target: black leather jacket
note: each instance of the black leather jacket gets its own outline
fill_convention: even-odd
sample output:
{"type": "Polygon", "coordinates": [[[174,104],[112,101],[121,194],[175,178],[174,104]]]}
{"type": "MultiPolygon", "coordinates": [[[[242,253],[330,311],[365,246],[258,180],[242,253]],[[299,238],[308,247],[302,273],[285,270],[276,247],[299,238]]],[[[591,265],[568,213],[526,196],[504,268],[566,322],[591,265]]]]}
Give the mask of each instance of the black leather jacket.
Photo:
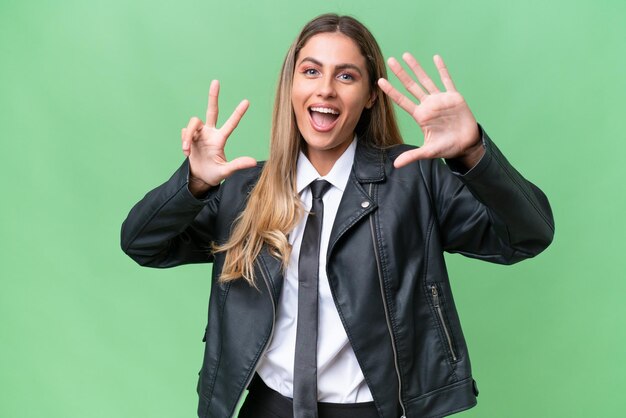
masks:
{"type": "MultiPolygon", "coordinates": [[[[510,264],[538,254],[552,241],[554,227],[549,203],[541,191],[522,177],[507,161],[483,132],[486,154],[474,168],[465,174],[453,173],[455,161],[424,160],[399,169],[393,169],[392,161],[410,146],[397,146],[383,151],[358,144],[353,168],[333,226],[327,256],[327,274],[335,304],[381,417],[440,417],[472,407],[476,402],[477,389],[472,377],[466,345],[454,304],[443,255],[447,251],[502,264],[510,264]]],[[[213,262],[213,281],[210,301],[204,360],[198,383],[199,404],[198,417],[231,417],[271,339],[283,277],[279,263],[265,248],[256,263],[257,289],[242,281],[220,286],[216,280],[223,266],[224,254],[212,254],[211,244],[226,242],[235,219],[245,205],[248,194],[257,180],[261,167],[240,171],[212,190],[204,201],[195,198],[187,191],[188,168],[186,162],[170,180],[147,194],[131,211],[122,228],[122,249],[142,266],[169,267],[186,263],[213,262]]]]}

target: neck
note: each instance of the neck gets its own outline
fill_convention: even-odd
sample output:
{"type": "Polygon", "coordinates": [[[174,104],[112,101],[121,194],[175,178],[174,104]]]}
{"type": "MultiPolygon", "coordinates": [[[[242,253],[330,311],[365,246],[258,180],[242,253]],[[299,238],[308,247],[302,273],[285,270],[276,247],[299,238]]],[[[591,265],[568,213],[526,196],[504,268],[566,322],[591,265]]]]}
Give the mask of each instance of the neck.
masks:
{"type": "Polygon", "coordinates": [[[350,146],[351,142],[347,142],[342,144],[335,148],[326,150],[320,150],[312,149],[305,144],[304,153],[321,177],[327,175],[331,170],[336,162],[346,150],[350,146]]]}

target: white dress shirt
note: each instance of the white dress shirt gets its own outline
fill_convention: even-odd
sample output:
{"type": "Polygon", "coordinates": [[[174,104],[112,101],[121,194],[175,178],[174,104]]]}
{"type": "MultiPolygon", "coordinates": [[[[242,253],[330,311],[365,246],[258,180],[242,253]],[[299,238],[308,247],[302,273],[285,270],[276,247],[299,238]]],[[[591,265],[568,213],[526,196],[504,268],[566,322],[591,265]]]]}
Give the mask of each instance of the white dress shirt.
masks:
{"type": "MultiPolygon", "coordinates": [[[[356,137],[349,147],[335,163],[330,172],[322,178],[304,154],[300,153],[297,164],[297,190],[307,212],[311,208],[312,200],[309,184],[318,179],[324,179],[332,185],[323,197],[324,209],[321,237],[319,267],[319,307],[317,360],[318,378],[318,402],[345,403],[369,402],[373,400],[338,314],[331,293],[326,272],[326,258],[331,230],[345,188],[352,168],[356,146],[356,137]]],[[[286,271],[278,306],[273,338],[264,356],[260,361],[257,372],[267,386],[289,398],[293,398],[293,376],[297,322],[298,284],[298,262],[301,243],[307,216],[306,212],[289,236],[292,249],[286,271]]]]}

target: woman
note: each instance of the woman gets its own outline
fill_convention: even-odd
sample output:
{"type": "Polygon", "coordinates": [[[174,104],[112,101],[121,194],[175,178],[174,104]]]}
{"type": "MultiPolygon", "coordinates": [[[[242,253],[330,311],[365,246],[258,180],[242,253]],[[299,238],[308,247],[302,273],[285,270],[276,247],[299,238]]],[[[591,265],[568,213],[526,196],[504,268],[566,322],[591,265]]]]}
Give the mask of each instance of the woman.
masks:
{"type": "Polygon", "coordinates": [[[194,117],[182,131],[182,148],[187,159],[170,180],[146,195],[131,211],[122,228],[122,249],[142,266],[165,267],[198,262],[213,262],[213,277],[204,361],[198,385],[200,417],[231,417],[247,386],[251,390],[239,416],[292,417],[433,417],[446,415],[475,406],[477,391],[446,272],[443,250],[507,265],[540,253],[553,239],[553,221],[545,195],[513,169],[477,123],[439,56],[433,58],[446,91],[440,91],[410,53],[402,56],[420,83],[415,82],[392,57],[387,63],[414,99],[410,99],[389,85],[380,49],[369,31],[353,18],[328,14],[309,21],[288,51],[281,72],[274,109],[269,160],[262,165],[245,156],[227,162],[223,147],[249,105],[243,100],[221,128],[217,128],[219,83],[214,81],[210,88],[206,122],[194,117]],[[403,146],[390,101],[395,102],[415,119],[424,133],[423,147],[403,146]]]}

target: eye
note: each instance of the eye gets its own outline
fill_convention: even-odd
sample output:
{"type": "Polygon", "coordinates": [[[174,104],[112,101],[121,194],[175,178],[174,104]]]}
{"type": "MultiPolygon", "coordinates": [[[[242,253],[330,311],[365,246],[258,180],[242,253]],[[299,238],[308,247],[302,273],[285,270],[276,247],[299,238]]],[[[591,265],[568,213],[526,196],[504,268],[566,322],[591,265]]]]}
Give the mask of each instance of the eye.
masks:
{"type": "Polygon", "coordinates": [[[305,68],[302,72],[304,75],[309,76],[314,76],[318,75],[319,71],[314,68],[305,68]]]}
{"type": "Polygon", "coordinates": [[[338,78],[343,81],[351,81],[355,79],[353,75],[349,73],[343,73],[339,74],[338,78]]]}

